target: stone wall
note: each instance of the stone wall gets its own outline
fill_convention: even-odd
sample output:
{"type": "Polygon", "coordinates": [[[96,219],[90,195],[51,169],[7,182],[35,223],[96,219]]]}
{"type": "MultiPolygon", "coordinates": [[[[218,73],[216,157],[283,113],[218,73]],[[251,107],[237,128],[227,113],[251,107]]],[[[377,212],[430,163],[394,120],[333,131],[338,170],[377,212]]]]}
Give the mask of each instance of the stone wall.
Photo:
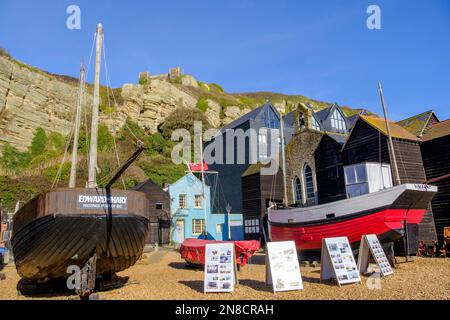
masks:
{"type": "MultiPolygon", "coordinates": [[[[296,176],[302,181],[302,192],[303,190],[302,200],[305,201],[305,184],[303,171],[306,163],[311,167],[313,173],[314,189],[315,193],[317,194],[317,184],[315,175],[316,169],[315,158],[314,154],[321,140],[323,135],[319,132],[311,130],[305,130],[296,133],[287,145],[286,148],[286,167],[287,195],[289,204],[295,204],[293,182],[296,176]]],[[[315,200],[317,201],[317,195],[315,200]]]]}

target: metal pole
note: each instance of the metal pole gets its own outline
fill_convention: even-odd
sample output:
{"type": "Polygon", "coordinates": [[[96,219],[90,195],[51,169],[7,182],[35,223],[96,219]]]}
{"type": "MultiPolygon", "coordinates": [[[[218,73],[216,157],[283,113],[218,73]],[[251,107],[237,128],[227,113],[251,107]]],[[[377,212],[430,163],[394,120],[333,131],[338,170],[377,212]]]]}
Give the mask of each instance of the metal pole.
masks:
{"type": "Polygon", "coordinates": [[[231,207],[228,203],[226,207],[227,213],[227,217],[228,221],[227,226],[228,224],[228,240],[231,240],[231,232],[230,217],[230,213],[232,208],[231,207]]]}
{"type": "Polygon", "coordinates": [[[80,78],[79,85],[80,85],[78,98],[77,103],[76,115],[75,120],[75,127],[73,145],[72,151],[71,168],[69,184],[69,188],[75,188],[76,184],[77,165],[78,159],[78,150],[79,132],[81,113],[81,109],[82,101],[84,86],[84,67],[82,62],[80,72],[80,78]]]}
{"type": "Polygon", "coordinates": [[[203,151],[203,133],[201,133],[200,142],[200,154],[201,166],[202,186],[202,200],[204,212],[204,227],[205,239],[208,240],[207,221],[206,201],[205,200],[205,185],[204,170],[203,151]]]}
{"type": "Polygon", "coordinates": [[[396,156],[390,129],[390,125],[389,125],[387,109],[385,105],[384,97],[381,82],[379,82],[379,91],[385,119],[390,148],[392,156],[392,163],[394,171],[394,172],[395,185],[399,185],[402,183],[401,182],[397,165],[396,156]]]}
{"type": "Polygon", "coordinates": [[[280,122],[281,140],[282,166],[284,195],[283,198],[283,202],[286,207],[288,206],[287,193],[286,173],[286,160],[285,155],[284,136],[284,135],[283,114],[280,111],[280,122]]]}
{"type": "Polygon", "coordinates": [[[96,178],[97,158],[97,138],[98,124],[99,102],[100,99],[99,94],[100,77],[101,61],[101,51],[102,47],[103,33],[102,24],[98,24],[97,30],[96,49],[95,77],[94,80],[94,92],[92,113],[91,136],[90,146],[89,161],[89,173],[88,188],[97,188],[96,178]]]}

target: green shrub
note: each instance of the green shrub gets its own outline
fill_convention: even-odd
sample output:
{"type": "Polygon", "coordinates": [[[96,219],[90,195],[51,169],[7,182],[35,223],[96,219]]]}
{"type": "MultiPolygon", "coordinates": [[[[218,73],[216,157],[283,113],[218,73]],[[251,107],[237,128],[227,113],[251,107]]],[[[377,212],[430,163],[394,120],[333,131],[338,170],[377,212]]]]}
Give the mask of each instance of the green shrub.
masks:
{"type": "Polygon", "coordinates": [[[185,165],[177,165],[173,164],[170,160],[163,157],[156,157],[150,161],[143,161],[139,163],[139,167],[144,171],[148,178],[155,182],[160,186],[163,186],[164,183],[171,183],[175,182],[183,176],[185,175],[186,167],[185,165]]]}
{"type": "Polygon", "coordinates": [[[166,144],[166,140],[164,138],[161,133],[154,133],[156,134],[149,135],[147,138],[147,143],[148,151],[147,153],[151,155],[157,154],[161,154],[163,151],[166,144]]]}
{"type": "Polygon", "coordinates": [[[215,88],[220,91],[220,92],[225,93],[224,89],[218,84],[216,83],[212,83],[211,82],[210,87],[215,88]]]}
{"type": "Polygon", "coordinates": [[[48,141],[46,146],[46,150],[51,150],[64,152],[65,142],[66,144],[66,139],[63,135],[59,133],[51,132],[48,136],[48,141]]]}
{"type": "Polygon", "coordinates": [[[47,136],[45,132],[42,128],[38,127],[32,140],[31,145],[29,148],[30,153],[31,157],[35,157],[45,152],[47,144],[47,136]]]}
{"type": "Polygon", "coordinates": [[[203,125],[203,130],[207,130],[211,127],[204,113],[198,109],[177,108],[173,113],[166,118],[164,123],[160,127],[161,132],[165,138],[170,139],[173,131],[179,129],[187,129],[193,135],[194,123],[196,121],[201,121],[203,125]]]}
{"type": "Polygon", "coordinates": [[[47,162],[53,159],[59,158],[57,157],[61,155],[61,152],[54,150],[48,150],[42,154],[35,157],[31,159],[30,164],[29,162],[28,167],[32,169],[38,167],[38,166],[47,162]]]}
{"type": "Polygon", "coordinates": [[[0,158],[0,162],[3,168],[9,170],[16,171],[25,168],[30,163],[31,157],[29,152],[21,152],[17,149],[8,143],[3,146],[2,155],[0,158]]]}
{"type": "Polygon", "coordinates": [[[207,111],[209,107],[207,99],[203,98],[200,98],[197,103],[196,107],[203,112],[205,112],[207,111]]]}
{"type": "Polygon", "coordinates": [[[109,131],[107,126],[103,124],[100,124],[98,128],[98,150],[103,151],[110,151],[114,150],[114,139],[110,132],[109,131]]]}
{"type": "MultiPolygon", "coordinates": [[[[43,176],[44,176],[52,181],[54,180],[60,168],[60,164],[58,164],[47,168],[43,170],[43,176]]],[[[64,182],[69,180],[70,174],[71,165],[70,162],[65,162],[62,166],[59,180],[64,182]]]]}
{"type": "Polygon", "coordinates": [[[139,80],[139,84],[142,85],[147,85],[148,83],[148,78],[146,77],[141,77],[139,80]]]}

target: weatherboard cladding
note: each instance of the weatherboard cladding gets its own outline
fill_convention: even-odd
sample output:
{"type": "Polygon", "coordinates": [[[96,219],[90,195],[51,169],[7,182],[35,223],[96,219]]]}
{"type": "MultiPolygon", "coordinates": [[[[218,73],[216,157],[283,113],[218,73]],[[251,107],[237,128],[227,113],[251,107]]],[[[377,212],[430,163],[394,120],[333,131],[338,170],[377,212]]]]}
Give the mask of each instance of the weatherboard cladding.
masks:
{"type": "MultiPolygon", "coordinates": [[[[392,164],[389,145],[387,136],[372,123],[367,122],[362,115],[356,123],[342,151],[343,161],[344,166],[365,162],[379,162],[392,164]]],[[[393,141],[401,183],[425,183],[426,177],[419,142],[422,141],[408,132],[406,136],[412,140],[408,140],[401,138],[393,137],[393,141]]],[[[431,208],[426,213],[422,222],[419,227],[419,238],[425,240],[431,240],[436,239],[436,232],[431,208]]],[[[395,131],[399,136],[404,137],[403,133],[404,129],[400,131],[395,131]]],[[[386,126],[384,126],[384,131],[386,130],[386,126]]],[[[383,126],[379,126],[383,129],[383,126]]]]}
{"type": "MultiPolygon", "coordinates": [[[[223,210],[229,203],[232,207],[233,212],[242,212],[242,192],[241,177],[251,164],[256,162],[258,159],[251,159],[249,155],[250,144],[258,143],[258,140],[252,142],[251,138],[246,139],[245,148],[245,164],[237,164],[238,157],[237,152],[237,145],[234,144],[234,164],[226,164],[226,148],[227,138],[225,133],[227,129],[242,129],[244,132],[252,128],[257,134],[261,128],[266,128],[266,117],[271,111],[279,120],[279,114],[271,102],[267,103],[257,108],[245,115],[229,124],[221,129],[222,137],[223,135],[224,164],[210,164],[210,169],[218,172],[220,187],[223,191],[220,196],[214,198],[213,210],[223,210]]],[[[268,143],[270,143],[270,134],[268,137],[268,143]]]]}
{"type": "Polygon", "coordinates": [[[169,193],[164,190],[151,180],[147,180],[133,187],[133,190],[144,192],[147,196],[149,203],[149,236],[147,240],[148,244],[160,243],[161,245],[170,243],[170,198],[169,193]],[[157,209],[156,204],[162,204],[162,209],[157,209]]]}
{"type": "MultiPolygon", "coordinates": [[[[450,119],[433,125],[434,129],[431,133],[428,131],[424,138],[426,137],[422,145],[422,153],[427,179],[430,180],[436,178],[442,177],[450,173],[450,119]]],[[[450,226],[450,177],[431,183],[438,187],[438,193],[432,201],[432,206],[438,239],[442,244],[443,238],[443,228],[450,226]]]]}

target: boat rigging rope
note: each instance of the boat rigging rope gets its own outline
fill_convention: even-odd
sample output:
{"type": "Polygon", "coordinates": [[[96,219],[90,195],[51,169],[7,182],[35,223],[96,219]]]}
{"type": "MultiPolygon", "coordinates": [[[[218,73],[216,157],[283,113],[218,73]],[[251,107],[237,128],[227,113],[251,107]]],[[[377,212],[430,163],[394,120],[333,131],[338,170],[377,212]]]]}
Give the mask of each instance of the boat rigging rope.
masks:
{"type": "MultiPolygon", "coordinates": [[[[66,138],[64,152],[64,154],[60,164],[56,175],[54,179],[51,187],[52,189],[55,188],[59,181],[61,176],[63,167],[66,161],[66,157],[69,149],[70,147],[70,142],[72,139],[74,133],[74,129],[75,125],[74,125],[71,130],[69,134],[66,138]]],[[[74,122],[73,120],[72,123],[74,122]]]]}
{"type": "MultiPolygon", "coordinates": [[[[108,106],[109,110],[111,107],[110,92],[110,90],[113,97],[115,103],[114,104],[114,110],[117,114],[116,106],[117,108],[117,102],[116,102],[114,93],[111,88],[111,85],[109,76],[107,63],[106,56],[105,41],[103,37],[103,55],[104,59],[105,75],[107,92],[108,106]]],[[[116,129],[110,112],[108,110],[109,116],[109,118],[112,123],[113,136],[114,151],[118,167],[119,169],[121,165],[117,147],[116,138],[116,129]]],[[[126,188],[125,182],[123,176],[120,177],[122,183],[123,189],[127,189],[126,188]]]]}
{"type": "MultiPolygon", "coordinates": [[[[62,174],[62,170],[65,163],[67,155],[69,151],[70,143],[73,137],[75,128],[75,112],[71,121],[74,125],[71,130],[68,136],[66,137],[64,149],[64,154],[55,177],[52,184],[52,189],[56,187],[60,180],[62,174]]],[[[93,49],[94,49],[97,32],[95,32],[93,42],[91,47],[91,51],[89,61],[87,72],[88,74],[90,67],[91,63],[93,54],[93,49]]],[[[81,93],[81,98],[79,95],[78,99],[81,101],[82,105],[86,98],[85,91],[86,77],[85,73],[84,85],[83,89],[81,93]]],[[[87,120],[86,118],[87,110],[84,115],[85,115],[86,136],[87,134],[87,120]]],[[[87,148],[89,151],[89,141],[86,137],[87,148]]]]}
{"type": "MultiPolygon", "coordinates": [[[[118,104],[114,94],[111,88],[112,88],[108,73],[107,69],[106,52],[104,44],[104,41],[103,44],[103,48],[105,67],[105,73],[107,76],[107,81],[108,99],[109,97],[110,92],[112,96],[114,101],[114,103],[117,107],[118,104]]],[[[137,143],[143,143],[136,135],[131,129],[128,125],[126,121],[125,121],[124,125],[126,128],[135,139],[137,143]]]]}

